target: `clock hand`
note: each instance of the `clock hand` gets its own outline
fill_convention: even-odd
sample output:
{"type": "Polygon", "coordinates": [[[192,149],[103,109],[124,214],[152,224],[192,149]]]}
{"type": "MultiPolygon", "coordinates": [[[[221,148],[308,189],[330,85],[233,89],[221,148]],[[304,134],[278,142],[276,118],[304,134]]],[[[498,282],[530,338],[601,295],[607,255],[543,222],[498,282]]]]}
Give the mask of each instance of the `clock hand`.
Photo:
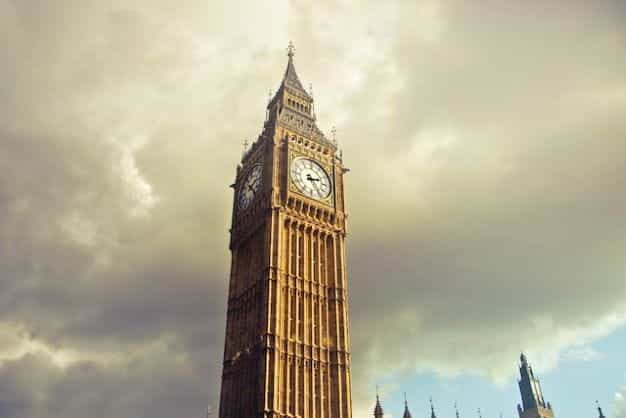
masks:
{"type": "Polygon", "coordinates": [[[312,183],[312,185],[315,189],[317,192],[319,197],[320,196],[321,198],[321,191],[319,187],[316,183],[312,183]]]}
{"type": "Polygon", "coordinates": [[[306,179],[311,182],[315,182],[315,181],[319,182],[321,180],[318,178],[314,178],[309,174],[308,174],[306,179]]]}

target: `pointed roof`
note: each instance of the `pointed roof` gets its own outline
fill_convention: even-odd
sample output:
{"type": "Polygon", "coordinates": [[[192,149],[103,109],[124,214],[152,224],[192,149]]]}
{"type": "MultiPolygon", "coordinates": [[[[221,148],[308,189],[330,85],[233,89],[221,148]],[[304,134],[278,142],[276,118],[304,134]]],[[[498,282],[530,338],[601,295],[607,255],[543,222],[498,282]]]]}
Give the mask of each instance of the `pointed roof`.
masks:
{"type": "Polygon", "coordinates": [[[403,418],[412,418],[410,412],[408,408],[408,403],[406,397],[406,393],[404,393],[405,403],[405,410],[404,408],[403,418]]]}
{"type": "Polygon", "coordinates": [[[287,51],[288,60],[287,67],[284,74],[279,90],[285,87],[292,89],[310,99],[312,99],[308,92],[306,91],[298,77],[295,68],[293,61],[293,57],[295,54],[295,48],[292,42],[290,42],[287,51]]]}
{"type": "Polygon", "coordinates": [[[377,417],[382,417],[384,414],[382,407],[379,400],[378,387],[377,385],[376,388],[376,403],[374,411],[374,416],[377,417]]]}

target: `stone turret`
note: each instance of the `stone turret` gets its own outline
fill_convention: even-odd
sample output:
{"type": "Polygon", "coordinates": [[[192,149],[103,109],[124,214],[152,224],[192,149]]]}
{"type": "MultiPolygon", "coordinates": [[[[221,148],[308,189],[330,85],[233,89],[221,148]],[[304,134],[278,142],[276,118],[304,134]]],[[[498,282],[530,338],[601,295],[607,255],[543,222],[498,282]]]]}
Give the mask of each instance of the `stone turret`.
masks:
{"type": "Polygon", "coordinates": [[[520,418],[554,418],[553,412],[550,403],[545,401],[540,384],[539,379],[535,377],[533,370],[528,361],[526,356],[523,352],[520,356],[520,379],[518,383],[522,400],[522,404],[518,406],[518,411],[520,418]]]}

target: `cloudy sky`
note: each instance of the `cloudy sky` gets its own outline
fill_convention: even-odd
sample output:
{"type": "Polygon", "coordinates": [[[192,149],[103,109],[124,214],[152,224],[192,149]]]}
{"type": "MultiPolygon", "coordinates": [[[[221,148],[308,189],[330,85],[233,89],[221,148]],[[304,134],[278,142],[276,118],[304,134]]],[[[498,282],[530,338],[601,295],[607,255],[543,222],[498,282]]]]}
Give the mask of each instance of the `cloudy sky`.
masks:
{"type": "Polygon", "coordinates": [[[595,417],[594,400],[599,399],[610,417],[626,417],[626,221],[626,8],[621,1],[463,1],[459,0],[230,2],[145,0],[0,0],[0,418],[191,418],[204,416],[208,403],[216,413],[219,392],[229,260],[227,246],[233,179],[243,140],[257,137],[263,122],[268,90],[277,88],[286,64],[285,47],[290,39],[296,44],[295,64],[302,82],[313,85],[320,128],[328,133],[334,125],[348,166],[347,195],[350,217],[348,249],[355,418],[370,415],[377,382],[387,414],[399,418],[405,390],[415,417],[427,417],[428,397],[433,396],[441,418],[451,418],[456,399],[464,417],[476,417],[479,406],[485,418],[515,417],[517,357],[526,350],[558,417],[595,417]]]}

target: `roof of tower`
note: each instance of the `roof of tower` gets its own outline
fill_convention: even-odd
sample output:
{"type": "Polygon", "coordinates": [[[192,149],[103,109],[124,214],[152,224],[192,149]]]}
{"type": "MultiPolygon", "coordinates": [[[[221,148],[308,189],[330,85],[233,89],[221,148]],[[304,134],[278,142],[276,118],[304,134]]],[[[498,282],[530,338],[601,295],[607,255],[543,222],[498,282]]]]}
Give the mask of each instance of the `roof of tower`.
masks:
{"type": "Polygon", "coordinates": [[[303,86],[296,72],[293,60],[293,56],[295,55],[295,48],[292,42],[290,42],[287,51],[288,61],[286,69],[280,86],[278,92],[286,87],[297,92],[298,93],[305,96],[307,98],[312,100],[312,98],[303,86]]]}
{"type": "Polygon", "coordinates": [[[275,122],[279,122],[291,129],[335,150],[337,149],[337,144],[333,134],[333,140],[329,140],[316,124],[316,118],[313,109],[313,99],[312,94],[308,93],[304,88],[296,73],[293,58],[295,49],[291,41],[287,50],[288,61],[286,69],[280,85],[276,92],[272,95],[267,105],[268,115],[265,123],[271,125],[275,122]],[[307,102],[311,106],[305,111],[300,110],[292,106],[282,105],[282,101],[285,97],[287,90],[292,95],[294,95],[307,102]]]}

